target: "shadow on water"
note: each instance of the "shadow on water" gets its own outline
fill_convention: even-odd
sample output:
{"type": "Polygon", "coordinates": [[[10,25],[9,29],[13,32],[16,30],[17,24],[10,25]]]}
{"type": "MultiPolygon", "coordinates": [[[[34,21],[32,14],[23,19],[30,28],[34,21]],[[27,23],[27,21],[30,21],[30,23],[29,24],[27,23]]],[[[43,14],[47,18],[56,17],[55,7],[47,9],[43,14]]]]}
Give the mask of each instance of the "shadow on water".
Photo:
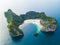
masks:
{"type": "Polygon", "coordinates": [[[52,32],[42,32],[44,35],[49,36],[53,36],[55,32],[54,31],[52,32]]]}
{"type": "Polygon", "coordinates": [[[18,42],[22,40],[23,36],[24,35],[19,35],[21,36],[13,37],[11,35],[11,37],[14,42],[18,42]]]}

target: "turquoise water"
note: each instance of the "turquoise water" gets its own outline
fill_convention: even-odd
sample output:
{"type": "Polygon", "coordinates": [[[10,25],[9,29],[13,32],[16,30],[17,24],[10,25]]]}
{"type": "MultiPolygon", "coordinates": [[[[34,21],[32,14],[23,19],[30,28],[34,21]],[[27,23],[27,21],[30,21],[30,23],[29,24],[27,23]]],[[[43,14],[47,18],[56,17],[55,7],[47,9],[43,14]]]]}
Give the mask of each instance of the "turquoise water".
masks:
{"type": "Polygon", "coordinates": [[[17,40],[13,40],[10,36],[7,28],[7,31],[6,29],[4,29],[8,27],[4,27],[4,28],[0,33],[1,33],[0,36],[1,34],[0,39],[0,44],[3,45],[60,45],[60,15],[57,11],[57,16],[54,12],[54,16],[52,12],[52,17],[53,15],[56,19],[58,24],[58,26],[55,32],[53,33],[45,33],[39,32],[39,35],[36,37],[33,35],[35,31],[36,32],[38,30],[36,26],[37,25],[31,24],[33,23],[29,24],[28,24],[23,28],[24,36],[22,39],[17,40]],[[5,33],[5,34],[4,35],[4,33],[5,33]]]}
{"type": "Polygon", "coordinates": [[[24,36],[22,39],[19,39],[19,40],[14,40],[10,36],[8,31],[8,29],[7,30],[5,28],[7,28],[7,27],[4,27],[4,29],[0,32],[1,33],[1,36],[0,36],[1,38],[0,38],[0,43],[1,45],[60,45],[60,13],[56,11],[56,13],[55,12],[54,13],[53,12],[51,16],[55,17],[57,21],[58,24],[58,26],[55,32],[54,33],[42,33],[42,32],[39,32],[39,35],[36,37],[33,34],[34,34],[34,32],[36,32],[38,29],[37,29],[37,26],[35,24],[32,24],[32,23],[28,24],[23,28],[24,36]],[[56,13],[57,13],[57,14],[56,13]],[[5,34],[4,34],[5,33],[5,34]]]}
{"type": "MultiPolygon", "coordinates": [[[[4,42],[3,45],[60,45],[60,29],[59,31],[60,28],[59,27],[60,23],[59,25],[60,21],[57,20],[58,24],[59,24],[57,30],[53,33],[45,33],[39,32],[39,35],[36,37],[33,35],[38,29],[36,25],[32,23],[30,23],[24,26],[26,27],[23,28],[24,36],[22,39],[17,40],[13,40],[10,36],[11,35],[7,35],[7,39],[2,42],[4,42]]],[[[57,19],[58,19],[58,18],[57,17],[57,19]]]]}
{"type": "MultiPolygon", "coordinates": [[[[25,25],[25,27],[23,28],[23,32],[24,32],[24,37],[18,40],[14,40],[10,36],[8,31],[8,29],[6,30],[5,28],[7,28],[7,27],[4,27],[4,29],[3,30],[1,30],[0,34],[1,36],[0,36],[0,45],[60,45],[60,18],[58,13],[58,16],[55,16],[56,14],[53,15],[51,16],[54,16],[56,19],[57,20],[58,26],[56,30],[54,33],[42,33],[42,32],[39,32],[39,35],[36,37],[33,34],[38,30],[37,26],[35,24],[29,23],[29,24],[25,25]]],[[[53,14],[53,13],[52,13],[53,14]]]]}

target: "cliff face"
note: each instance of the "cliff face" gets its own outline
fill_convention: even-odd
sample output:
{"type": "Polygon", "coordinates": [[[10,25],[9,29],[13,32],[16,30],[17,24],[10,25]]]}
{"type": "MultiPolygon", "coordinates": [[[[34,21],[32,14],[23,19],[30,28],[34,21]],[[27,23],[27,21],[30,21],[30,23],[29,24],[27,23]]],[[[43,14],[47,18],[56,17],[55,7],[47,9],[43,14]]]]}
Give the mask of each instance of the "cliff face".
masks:
{"type": "Polygon", "coordinates": [[[21,18],[17,15],[14,13],[9,9],[6,13],[5,11],[5,16],[7,19],[8,25],[7,26],[12,37],[19,36],[21,35],[19,34],[24,35],[22,30],[18,28],[19,26],[22,22],[23,21],[22,18],[21,18]]]}
{"type": "MultiPolygon", "coordinates": [[[[42,21],[41,21],[41,25],[44,22],[43,26],[46,28],[48,27],[51,27],[52,24],[53,24],[53,26],[56,24],[53,24],[53,22],[56,23],[56,20],[53,17],[48,17],[48,16],[46,16],[46,14],[44,12],[39,13],[39,12],[30,11],[25,14],[21,14],[20,16],[16,15],[10,8],[7,12],[5,12],[5,16],[7,18],[7,22],[8,22],[8,28],[9,28],[9,32],[11,32],[11,36],[13,34],[13,35],[15,34],[18,35],[18,34],[22,34],[23,35],[23,31],[21,29],[18,28],[20,24],[21,25],[24,22],[24,20],[27,20],[27,19],[41,19],[42,21]],[[46,23],[46,22],[49,22],[49,23],[46,23]],[[13,27],[13,29],[10,28],[13,27]],[[13,32],[15,32],[13,33],[13,32]],[[17,33],[17,32],[19,32],[17,33]],[[55,22],[54,21],[55,21],[55,22]]],[[[45,31],[45,30],[44,30],[45,31]]]]}
{"type": "Polygon", "coordinates": [[[8,23],[12,22],[17,26],[21,25],[24,21],[24,20],[31,19],[39,19],[37,18],[41,19],[39,18],[46,16],[44,12],[39,13],[39,12],[30,11],[25,14],[21,14],[20,16],[17,15],[13,12],[12,11],[10,8],[6,13],[5,11],[5,16],[7,19],[8,23]]]}
{"type": "Polygon", "coordinates": [[[5,16],[7,19],[8,23],[12,22],[14,25],[19,26],[22,22],[23,21],[22,18],[17,15],[9,9],[6,13],[5,11],[5,16]]]}

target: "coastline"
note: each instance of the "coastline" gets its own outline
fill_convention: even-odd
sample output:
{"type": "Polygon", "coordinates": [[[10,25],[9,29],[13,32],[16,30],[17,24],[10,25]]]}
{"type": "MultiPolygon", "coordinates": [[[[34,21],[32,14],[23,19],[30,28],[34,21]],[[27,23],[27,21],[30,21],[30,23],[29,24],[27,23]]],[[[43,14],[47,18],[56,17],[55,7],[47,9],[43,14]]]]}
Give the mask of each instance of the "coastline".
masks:
{"type": "Polygon", "coordinates": [[[38,30],[36,31],[38,34],[43,27],[43,25],[41,25],[40,21],[42,20],[40,19],[28,19],[24,21],[25,22],[18,27],[22,29],[23,29],[25,25],[29,24],[27,23],[32,23],[37,25],[38,30]]]}

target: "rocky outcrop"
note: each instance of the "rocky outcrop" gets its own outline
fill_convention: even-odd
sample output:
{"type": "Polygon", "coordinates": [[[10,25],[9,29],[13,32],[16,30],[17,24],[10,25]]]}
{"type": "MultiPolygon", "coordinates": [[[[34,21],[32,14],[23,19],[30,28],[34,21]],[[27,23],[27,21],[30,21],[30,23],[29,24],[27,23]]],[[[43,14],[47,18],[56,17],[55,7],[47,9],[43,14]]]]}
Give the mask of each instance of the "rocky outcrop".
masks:
{"type": "Polygon", "coordinates": [[[13,37],[23,36],[24,35],[22,30],[18,28],[21,23],[22,25],[22,18],[21,18],[17,15],[14,13],[9,9],[6,13],[5,11],[5,16],[7,19],[8,25],[7,26],[9,30],[10,35],[13,37]]]}
{"type": "MultiPolygon", "coordinates": [[[[25,14],[21,14],[20,16],[16,15],[10,8],[6,13],[5,11],[5,17],[7,18],[8,26],[9,31],[11,36],[14,37],[24,35],[22,30],[18,28],[20,24],[21,25],[24,21],[24,20],[31,19],[41,19],[40,23],[42,23],[40,24],[44,26],[43,27],[41,31],[49,32],[50,31],[55,31],[55,30],[57,27],[57,23],[55,19],[56,18],[45,16],[47,15],[43,12],[39,13],[39,12],[30,11],[25,14]]],[[[34,35],[38,35],[36,32],[34,35]]]]}
{"type": "Polygon", "coordinates": [[[41,20],[40,22],[43,27],[41,30],[41,31],[46,32],[54,32],[55,31],[57,27],[57,22],[55,18],[51,23],[50,25],[50,21],[45,21],[41,20]],[[46,25],[46,26],[45,27],[45,25],[46,25]]]}

